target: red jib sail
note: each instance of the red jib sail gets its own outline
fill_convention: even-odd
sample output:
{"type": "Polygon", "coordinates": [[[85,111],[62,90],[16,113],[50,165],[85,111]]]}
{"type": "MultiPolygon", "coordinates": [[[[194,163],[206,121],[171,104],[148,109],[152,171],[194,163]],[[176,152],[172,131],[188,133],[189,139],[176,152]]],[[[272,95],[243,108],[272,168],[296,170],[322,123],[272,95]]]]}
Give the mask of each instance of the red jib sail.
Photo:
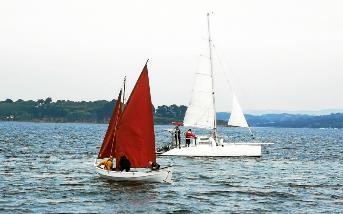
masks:
{"type": "Polygon", "coordinates": [[[115,152],[115,135],[118,123],[121,113],[122,106],[121,97],[122,91],[120,91],[119,95],[110,120],[106,134],[104,138],[103,143],[99,152],[98,157],[99,158],[107,158],[111,156],[115,157],[114,156],[115,152]]]}
{"type": "Polygon", "coordinates": [[[149,167],[149,161],[156,162],[155,145],[155,140],[153,118],[152,105],[150,91],[148,72],[147,65],[145,65],[132,91],[129,99],[119,121],[116,136],[116,156],[117,169],[120,158],[124,155],[128,158],[131,163],[131,167],[136,168],[142,168],[149,167]]]}

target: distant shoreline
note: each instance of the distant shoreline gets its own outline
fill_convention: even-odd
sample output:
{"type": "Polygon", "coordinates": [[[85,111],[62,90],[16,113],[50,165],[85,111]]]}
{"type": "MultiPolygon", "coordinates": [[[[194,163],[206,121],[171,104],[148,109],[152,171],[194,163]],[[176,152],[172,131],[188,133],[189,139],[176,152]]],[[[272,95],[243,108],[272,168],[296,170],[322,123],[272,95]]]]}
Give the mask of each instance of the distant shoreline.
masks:
{"type": "MultiPolygon", "coordinates": [[[[25,101],[20,99],[16,101],[8,99],[4,101],[0,101],[0,121],[36,122],[41,123],[80,123],[103,124],[107,124],[112,114],[113,108],[116,101],[114,100],[110,101],[102,100],[88,102],[84,101],[77,102],[68,100],[58,100],[54,103],[51,98],[41,99],[35,101],[31,100],[25,101]]],[[[248,124],[252,127],[269,127],[292,128],[343,128],[343,113],[334,113],[323,115],[291,114],[286,113],[278,113],[274,114],[265,114],[259,115],[245,114],[248,124]]],[[[154,116],[154,123],[157,125],[171,125],[172,122],[179,121],[183,121],[187,107],[183,105],[179,106],[174,104],[169,106],[163,105],[156,108],[152,105],[152,109],[154,116]]],[[[217,112],[217,124],[220,126],[226,126],[230,113],[222,112],[217,112]]]]}
{"type": "MultiPolygon", "coordinates": [[[[311,124],[313,123],[304,123],[304,121],[303,120],[302,125],[297,124],[295,125],[291,125],[288,123],[285,124],[276,122],[264,123],[256,125],[253,124],[249,126],[253,128],[255,127],[258,128],[269,128],[267,127],[274,128],[304,128],[325,129],[342,129],[343,125],[339,125],[335,126],[331,125],[324,126],[319,123],[311,124]]],[[[107,122],[85,121],[66,121],[60,122],[62,121],[34,120],[6,120],[0,119],[0,122],[16,122],[21,123],[19,122],[28,123],[44,123],[71,124],[93,124],[106,125],[109,123],[107,122]]],[[[228,121],[219,120],[217,121],[218,127],[229,127],[226,125],[228,121]]],[[[170,123],[156,123],[155,121],[155,125],[167,125],[174,126],[170,123]]],[[[339,113],[342,118],[343,121],[343,114],[339,113]]],[[[249,118],[249,116],[256,117],[260,117],[258,116],[248,115],[249,118]]],[[[329,115],[320,115],[323,116],[331,116],[329,115]]]]}

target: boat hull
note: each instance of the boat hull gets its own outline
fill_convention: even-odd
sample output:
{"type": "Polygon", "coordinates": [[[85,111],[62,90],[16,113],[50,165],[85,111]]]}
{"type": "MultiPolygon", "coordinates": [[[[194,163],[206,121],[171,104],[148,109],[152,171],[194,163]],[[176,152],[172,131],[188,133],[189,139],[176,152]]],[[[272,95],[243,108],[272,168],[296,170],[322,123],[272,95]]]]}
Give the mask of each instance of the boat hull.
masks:
{"type": "Polygon", "coordinates": [[[102,177],[110,180],[117,181],[125,181],[146,182],[154,182],[171,183],[172,173],[171,167],[166,167],[162,168],[159,170],[152,170],[144,168],[134,168],[132,169],[128,172],[122,171],[124,172],[118,171],[111,171],[105,170],[97,166],[96,167],[96,172],[102,177]]]}
{"type": "Polygon", "coordinates": [[[179,156],[200,157],[243,157],[241,156],[250,157],[261,157],[262,145],[261,143],[224,143],[218,146],[209,144],[192,146],[188,147],[175,148],[161,154],[163,156],[179,156]]]}

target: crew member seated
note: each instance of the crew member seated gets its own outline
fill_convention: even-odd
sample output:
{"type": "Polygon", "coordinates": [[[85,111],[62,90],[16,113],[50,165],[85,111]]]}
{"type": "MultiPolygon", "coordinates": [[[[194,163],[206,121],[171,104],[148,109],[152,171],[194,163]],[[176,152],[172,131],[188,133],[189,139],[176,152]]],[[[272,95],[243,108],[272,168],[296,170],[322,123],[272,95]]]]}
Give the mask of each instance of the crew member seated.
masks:
{"type": "Polygon", "coordinates": [[[160,169],[160,165],[155,162],[149,161],[149,163],[151,170],[159,170],[160,169]]]}
{"type": "Polygon", "coordinates": [[[125,155],[121,157],[119,163],[119,169],[120,171],[124,171],[125,170],[127,172],[129,172],[131,167],[131,163],[130,162],[125,155]]]}
{"type": "Polygon", "coordinates": [[[98,167],[101,167],[103,165],[105,170],[112,170],[113,162],[113,158],[111,155],[109,158],[102,161],[98,164],[98,167]]]}

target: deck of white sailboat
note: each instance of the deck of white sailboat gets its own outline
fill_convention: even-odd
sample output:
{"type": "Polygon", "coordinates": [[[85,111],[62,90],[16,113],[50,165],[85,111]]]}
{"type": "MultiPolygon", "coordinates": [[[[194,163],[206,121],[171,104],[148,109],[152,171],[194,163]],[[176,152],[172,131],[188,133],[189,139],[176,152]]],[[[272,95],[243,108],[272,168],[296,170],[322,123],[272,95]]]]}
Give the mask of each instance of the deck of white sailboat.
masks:
{"type": "Polygon", "coordinates": [[[222,143],[219,145],[209,143],[207,144],[193,144],[188,147],[184,146],[180,148],[174,148],[160,155],[164,156],[177,156],[200,157],[240,157],[244,156],[249,157],[260,157],[262,152],[262,145],[271,144],[273,143],[248,142],[234,142],[230,143],[222,143]]]}

